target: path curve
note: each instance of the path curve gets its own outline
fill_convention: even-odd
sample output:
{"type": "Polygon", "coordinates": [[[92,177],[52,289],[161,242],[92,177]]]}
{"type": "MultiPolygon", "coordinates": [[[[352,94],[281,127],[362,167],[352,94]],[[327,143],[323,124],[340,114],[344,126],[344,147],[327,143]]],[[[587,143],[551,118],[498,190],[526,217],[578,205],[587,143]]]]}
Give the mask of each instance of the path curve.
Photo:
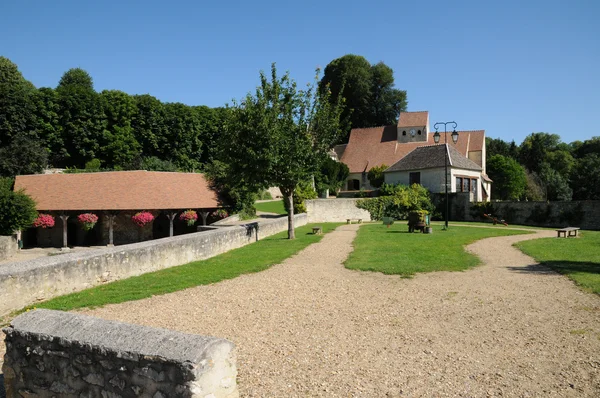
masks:
{"type": "Polygon", "coordinates": [[[86,313],[106,318],[231,339],[238,347],[238,384],[242,397],[295,397],[318,396],[328,397],[499,396],[600,396],[600,298],[580,291],[566,278],[535,265],[532,259],[511,246],[514,242],[552,235],[552,231],[540,231],[535,234],[483,239],[469,246],[468,250],[480,256],[486,264],[464,272],[440,272],[418,275],[412,279],[348,270],[341,265],[350,251],[358,225],[344,225],[290,259],[263,272],[139,301],[107,306],[86,313]]]}

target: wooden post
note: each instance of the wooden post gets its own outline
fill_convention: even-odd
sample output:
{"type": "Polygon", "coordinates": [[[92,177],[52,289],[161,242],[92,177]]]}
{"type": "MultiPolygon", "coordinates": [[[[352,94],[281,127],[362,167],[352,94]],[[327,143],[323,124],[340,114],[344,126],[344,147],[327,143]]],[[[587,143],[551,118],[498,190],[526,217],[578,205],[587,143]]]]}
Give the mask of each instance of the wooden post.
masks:
{"type": "Polygon", "coordinates": [[[209,214],[209,212],[202,212],[200,213],[203,221],[203,226],[206,226],[207,218],[209,214]]]}
{"type": "Polygon", "coordinates": [[[173,227],[174,218],[176,217],[177,213],[175,212],[170,212],[172,213],[167,213],[167,216],[169,220],[169,235],[171,238],[174,234],[174,225],[173,227]]]}
{"type": "Polygon", "coordinates": [[[107,217],[109,225],[109,241],[108,246],[114,246],[113,232],[114,228],[114,220],[116,216],[115,214],[108,214],[107,217]]]}
{"type": "Polygon", "coordinates": [[[67,221],[69,217],[68,215],[64,215],[64,214],[60,216],[63,226],[63,248],[67,248],[68,247],[67,240],[67,221]]]}

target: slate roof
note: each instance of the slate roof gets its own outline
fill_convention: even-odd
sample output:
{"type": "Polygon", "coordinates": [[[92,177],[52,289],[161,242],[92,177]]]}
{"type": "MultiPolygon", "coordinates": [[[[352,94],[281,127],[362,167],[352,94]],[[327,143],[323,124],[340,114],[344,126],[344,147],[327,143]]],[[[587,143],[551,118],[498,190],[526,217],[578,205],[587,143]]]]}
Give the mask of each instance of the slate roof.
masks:
{"type": "Polygon", "coordinates": [[[421,169],[445,167],[445,153],[448,149],[449,160],[448,165],[452,167],[461,169],[481,171],[483,169],[474,162],[463,155],[455,148],[450,145],[442,144],[437,145],[424,146],[416,148],[400,160],[384,171],[384,172],[418,170],[421,169]]]}
{"type": "Polygon", "coordinates": [[[397,125],[399,127],[405,127],[428,126],[428,111],[418,111],[416,112],[401,112],[399,118],[397,125]]]}
{"type": "MultiPolygon", "coordinates": [[[[397,129],[396,125],[368,128],[352,129],[349,140],[340,160],[349,167],[351,173],[359,173],[384,164],[389,166],[394,164],[416,148],[434,144],[433,132],[428,133],[428,142],[397,143],[397,129]]],[[[459,131],[459,139],[457,143],[453,143],[449,132],[447,139],[450,146],[456,148],[463,156],[467,157],[469,152],[482,150],[484,142],[484,129],[475,131],[459,131]]],[[[444,135],[442,131],[440,141],[444,143],[444,135]]]]}
{"type": "Polygon", "coordinates": [[[17,176],[15,182],[15,190],[23,189],[36,201],[38,210],[54,211],[107,210],[195,209],[219,207],[216,194],[209,186],[203,174],[191,173],[141,171],[117,171],[107,172],[68,174],[30,175],[17,176]]]}

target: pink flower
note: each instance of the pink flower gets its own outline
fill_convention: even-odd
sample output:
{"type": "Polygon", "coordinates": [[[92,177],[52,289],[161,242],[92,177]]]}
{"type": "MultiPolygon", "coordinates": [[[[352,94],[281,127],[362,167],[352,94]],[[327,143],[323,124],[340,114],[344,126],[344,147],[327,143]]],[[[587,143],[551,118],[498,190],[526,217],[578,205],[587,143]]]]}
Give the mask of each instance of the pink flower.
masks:
{"type": "Polygon", "coordinates": [[[78,220],[82,225],[85,230],[89,230],[93,229],[98,220],[98,216],[92,213],[84,213],[77,216],[78,220]]]}
{"type": "Polygon", "coordinates": [[[192,226],[196,222],[198,218],[197,213],[193,210],[186,210],[180,214],[179,219],[186,222],[188,226],[192,226]]]}
{"type": "Polygon", "coordinates": [[[150,212],[144,211],[143,212],[139,212],[132,216],[132,221],[137,225],[141,227],[142,227],[149,223],[153,221],[154,217],[150,212]]]}
{"type": "Polygon", "coordinates": [[[48,214],[39,214],[37,218],[33,221],[33,226],[36,227],[46,228],[50,228],[54,227],[55,223],[55,221],[54,217],[48,214]]]}

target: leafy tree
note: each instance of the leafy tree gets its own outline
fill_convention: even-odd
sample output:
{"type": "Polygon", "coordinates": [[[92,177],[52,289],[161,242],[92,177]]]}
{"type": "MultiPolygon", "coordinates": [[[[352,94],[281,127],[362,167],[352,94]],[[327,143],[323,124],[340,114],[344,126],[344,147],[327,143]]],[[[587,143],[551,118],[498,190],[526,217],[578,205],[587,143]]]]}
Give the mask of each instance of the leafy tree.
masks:
{"type": "Polygon", "coordinates": [[[382,165],[371,168],[367,174],[367,177],[370,183],[370,185],[376,188],[380,188],[384,182],[384,174],[383,172],[390,166],[388,166],[384,164],[382,165]]]}
{"type": "Polygon", "coordinates": [[[518,148],[514,141],[509,143],[499,138],[494,138],[486,137],[486,157],[490,158],[495,155],[500,155],[518,160],[518,148]]]}
{"type": "Polygon", "coordinates": [[[547,154],[557,149],[560,142],[560,138],[557,134],[541,133],[533,133],[525,138],[519,149],[519,157],[520,163],[528,169],[537,173],[541,171],[543,162],[547,161],[547,154]]]}
{"type": "Polygon", "coordinates": [[[162,159],[167,159],[167,150],[168,138],[164,106],[159,100],[152,96],[146,94],[132,97],[135,103],[135,111],[131,123],[134,134],[141,147],[142,156],[149,157],[156,156],[162,159]]]}
{"type": "Polygon", "coordinates": [[[349,174],[349,170],[346,164],[334,160],[327,154],[321,163],[320,169],[315,175],[315,181],[318,193],[327,190],[333,193],[338,193],[349,174]]]}
{"type": "Polygon", "coordinates": [[[40,88],[34,94],[33,99],[35,108],[36,126],[39,138],[43,146],[47,148],[49,152],[49,163],[56,167],[62,167],[66,166],[65,160],[67,156],[60,123],[59,114],[60,110],[58,102],[58,96],[56,90],[49,88],[40,88]]]}
{"type": "MultiPolygon", "coordinates": [[[[244,179],[234,175],[230,165],[220,160],[212,160],[214,161],[206,166],[205,174],[208,179],[210,187],[217,193],[220,205],[230,207],[232,213],[238,213],[242,219],[249,219],[256,215],[256,211],[254,204],[261,189],[258,184],[244,179]]],[[[226,158],[221,151],[217,156],[226,158]]]]}
{"type": "Polygon", "coordinates": [[[547,200],[556,201],[554,200],[565,201],[571,201],[573,192],[571,188],[569,187],[568,180],[557,171],[555,169],[551,168],[549,164],[545,163],[542,168],[540,176],[544,182],[546,189],[546,196],[547,200]]]}
{"type": "Polygon", "coordinates": [[[68,70],[63,76],[57,88],[59,111],[59,118],[68,159],[64,163],[77,167],[83,167],[86,161],[98,157],[100,146],[99,141],[103,135],[106,128],[106,119],[104,114],[101,100],[98,94],[94,91],[92,79],[87,72],[78,68],[68,70]]]}
{"type": "MultiPolygon", "coordinates": [[[[229,144],[229,150],[224,152],[235,186],[247,185],[257,192],[272,185],[279,187],[289,207],[293,209],[293,197],[294,191],[299,183],[306,180],[316,171],[319,161],[329,150],[338,137],[339,117],[340,111],[337,103],[330,104],[327,90],[323,90],[322,96],[318,96],[313,86],[309,85],[306,90],[299,90],[287,72],[283,77],[278,77],[275,64],[272,64],[270,80],[262,71],[260,75],[260,85],[253,96],[250,92],[241,102],[234,102],[231,112],[231,116],[226,123],[224,142],[229,144]]],[[[294,239],[294,225],[293,210],[288,213],[288,239],[294,239]]]]}
{"type": "Polygon", "coordinates": [[[40,173],[47,165],[48,155],[48,151],[40,145],[39,141],[32,141],[31,138],[24,133],[20,133],[13,138],[8,146],[0,149],[0,176],[11,177],[18,175],[40,173]]]}
{"type": "Polygon", "coordinates": [[[171,160],[179,168],[185,171],[193,171],[201,168],[200,160],[202,153],[202,142],[200,141],[199,126],[197,115],[191,107],[180,103],[170,103],[164,105],[165,112],[166,138],[164,145],[161,149],[163,153],[162,159],[171,160]]]}
{"type": "MultiPolygon", "coordinates": [[[[293,214],[305,213],[307,211],[305,203],[305,200],[315,199],[318,197],[316,192],[313,188],[311,183],[306,181],[301,181],[296,187],[294,191],[293,198],[293,214]]],[[[287,212],[290,213],[289,204],[287,201],[284,201],[284,207],[287,212]]]]}
{"type": "Polygon", "coordinates": [[[405,91],[394,89],[393,70],[381,62],[372,66],[364,57],[351,54],[347,54],[330,62],[326,67],[320,85],[321,92],[332,90],[330,99],[332,105],[338,103],[340,99],[344,100],[342,115],[343,129],[347,134],[351,128],[369,127],[396,124],[400,111],[406,110],[407,103],[405,91]]]}
{"type": "Polygon", "coordinates": [[[527,183],[525,194],[525,200],[540,201],[546,200],[546,192],[544,183],[537,173],[532,172],[525,170],[526,179],[527,183]]]}
{"type": "Polygon", "coordinates": [[[548,152],[544,161],[541,168],[548,167],[554,169],[566,181],[570,175],[571,171],[575,164],[575,160],[571,154],[569,150],[563,150],[559,149],[551,152],[548,152]]]}
{"type": "Polygon", "coordinates": [[[575,142],[571,144],[572,151],[577,158],[583,158],[589,154],[595,154],[600,155],[600,137],[597,136],[583,142],[579,141],[575,142]]]}
{"type": "Polygon", "coordinates": [[[600,200],[600,153],[589,153],[577,160],[572,172],[571,177],[573,192],[573,200],[600,200]]]}
{"type": "Polygon", "coordinates": [[[526,191],[527,182],[525,170],[516,160],[500,155],[494,155],[487,161],[487,173],[494,182],[492,193],[493,198],[505,200],[516,200],[522,197],[526,191]]]}
{"type": "Polygon", "coordinates": [[[133,98],[124,92],[116,90],[105,90],[100,95],[107,122],[106,127],[100,140],[100,144],[99,153],[106,167],[111,168],[117,166],[122,167],[132,162],[132,160],[140,155],[141,147],[134,136],[131,124],[132,119],[135,112],[135,102],[133,98]]]}
{"type": "Polygon", "coordinates": [[[12,235],[15,231],[29,228],[37,216],[36,205],[32,198],[27,195],[22,191],[16,192],[6,189],[6,184],[4,182],[3,186],[0,190],[0,235],[12,235]]]}
{"type": "Polygon", "coordinates": [[[36,134],[35,107],[33,99],[35,92],[35,87],[23,77],[16,64],[13,63],[7,58],[0,56],[0,147],[6,147],[15,136],[20,135],[28,135],[34,140],[37,138],[36,134]]]}
{"type": "Polygon", "coordinates": [[[410,187],[405,185],[397,184],[385,184],[380,192],[386,195],[374,198],[362,199],[356,203],[356,207],[369,211],[372,220],[380,220],[384,217],[391,217],[397,219],[407,219],[409,211],[421,210],[425,210],[431,213],[434,209],[434,205],[431,201],[430,195],[428,190],[419,184],[414,184],[410,187]]]}
{"type": "Polygon", "coordinates": [[[162,171],[177,172],[178,170],[175,164],[171,162],[166,160],[162,160],[154,156],[152,157],[143,158],[140,165],[139,169],[150,171],[162,171]]]}

